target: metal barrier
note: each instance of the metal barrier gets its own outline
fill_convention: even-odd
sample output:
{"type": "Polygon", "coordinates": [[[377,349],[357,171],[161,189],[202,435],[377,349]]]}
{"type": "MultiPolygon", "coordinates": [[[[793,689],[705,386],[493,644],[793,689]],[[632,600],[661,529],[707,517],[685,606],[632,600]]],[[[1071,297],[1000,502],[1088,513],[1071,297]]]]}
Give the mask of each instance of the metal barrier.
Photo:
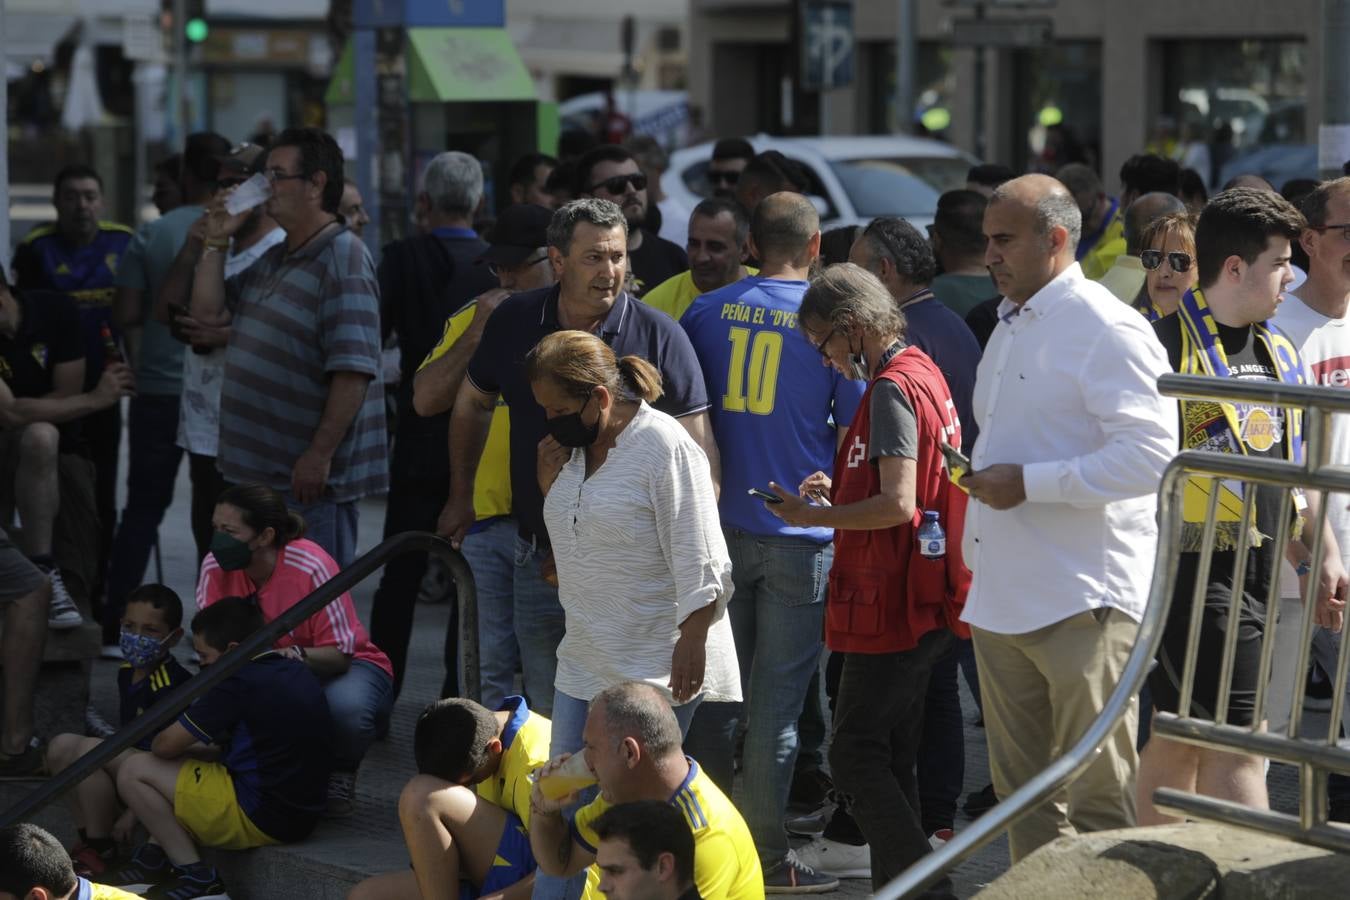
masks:
{"type": "MultiPolygon", "coordinates": [[[[1165,469],[1159,492],[1159,545],[1148,600],[1135,644],[1116,687],[1087,731],[1065,754],[937,850],[927,855],[874,894],[880,900],[912,897],[947,874],[1038,805],[1048,800],[1089,767],[1099,746],[1112,734],[1141,688],[1161,642],[1175,588],[1185,483],[1189,477],[1202,476],[1284,487],[1284,512],[1290,512],[1290,487],[1312,490],[1350,493],[1350,469],[1326,465],[1332,414],[1350,412],[1350,391],[1170,373],[1159,378],[1160,393],[1173,397],[1304,408],[1305,455],[1302,463],[1211,452],[1183,451],[1165,469]]],[[[1328,849],[1350,852],[1350,827],[1327,823],[1326,784],[1328,771],[1350,772],[1350,750],[1336,746],[1350,662],[1350,639],[1342,640],[1327,738],[1320,740],[1297,738],[1303,695],[1303,678],[1296,678],[1288,735],[1278,735],[1226,724],[1227,698],[1233,671],[1237,629],[1229,629],[1222,657],[1217,722],[1157,712],[1152,733],[1203,747],[1249,753],[1297,765],[1300,769],[1300,811],[1297,817],[1165,788],[1155,792],[1155,806],[1177,814],[1259,830],[1328,849]]],[[[1179,709],[1190,709],[1200,622],[1198,610],[1211,560],[1219,490],[1211,490],[1208,506],[1179,709]]],[[[1272,655],[1279,595],[1277,574],[1269,592],[1254,721],[1261,722],[1272,655]]],[[[1322,536],[1327,506],[1323,501],[1313,522],[1313,570],[1316,574],[1324,553],[1322,536]]],[[[1304,615],[1297,672],[1307,671],[1315,617],[1304,615]]],[[[1238,547],[1246,547],[1254,492],[1247,490],[1238,547]]],[[[1311,611],[1317,579],[1310,576],[1303,608],[1311,611]]],[[[1232,619],[1241,600],[1240,580],[1228,607],[1232,619]]],[[[1289,515],[1282,515],[1278,546],[1287,541],[1289,515]]],[[[1239,573],[1247,554],[1239,550],[1239,573]]]]}
{"type": "Polygon", "coordinates": [[[200,672],[88,753],[0,814],[0,828],[21,821],[33,812],[49,804],[113,758],[142,739],[159,731],[196,699],[227,679],[257,654],[270,649],[279,636],[290,631],[384,566],[389,559],[408,552],[428,552],[445,562],[456,585],[460,610],[459,660],[464,677],[465,695],[476,700],[481,696],[477,618],[476,591],[470,569],[462,554],[441,538],[426,532],[404,532],[386,539],[219,659],[217,663],[200,672]]]}

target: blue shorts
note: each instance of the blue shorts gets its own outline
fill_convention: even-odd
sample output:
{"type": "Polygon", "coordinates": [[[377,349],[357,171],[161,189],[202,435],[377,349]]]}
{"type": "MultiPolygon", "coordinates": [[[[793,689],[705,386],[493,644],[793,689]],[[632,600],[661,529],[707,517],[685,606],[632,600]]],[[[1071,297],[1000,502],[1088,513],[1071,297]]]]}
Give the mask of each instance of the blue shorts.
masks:
{"type": "Polygon", "coordinates": [[[523,880],[534,872],[537,865],[531,849],[528,833],[520,818],[512,812],[507,812],[505,825],[497,847],[495,861],[481,887],[475,887],[471,882],[460,880],[460,900],[475,900],[480,896],[502,891],[506,888],[523,880]]]}

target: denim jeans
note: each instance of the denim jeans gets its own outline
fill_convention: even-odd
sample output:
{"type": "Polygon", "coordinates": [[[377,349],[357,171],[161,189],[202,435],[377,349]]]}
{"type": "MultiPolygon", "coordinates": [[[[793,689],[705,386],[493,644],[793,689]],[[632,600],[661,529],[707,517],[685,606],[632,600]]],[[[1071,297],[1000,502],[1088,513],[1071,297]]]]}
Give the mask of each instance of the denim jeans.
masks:
{"type": "Polygon", "coordinates": [[[761,536],[728,529],[726,533],[735,589],[729,609],[741,668],[742,685],[749,699],[741,714],[749,716],[742,758],[744,786],[741,808],[763,863],[776,863],[790,849],[783,823],[798,747],[797,723],[823,648],[822,635],[827,575],[832,561],[832,546],[794,537],[761,536]]]}
{"type": "Polygon", "coordinates": [[[873,889],[879,889],[932,849],[921,824],[915,769],[925,698],[932,666],[949,650],[954,639],[950,630],[940,629],[926,633],[912,650],[880,654],[844,653],[829,757],[834,781],[871,848],[873,889]]]}
{"type": "Polygon", "coordinates": [[[516,522],[508,517],[498,517],[481,524],[480,530],[470,532],[463,540],[461,551],[473,574],[477,600],[481,702],[487,709],[496,709],[505,697],[514,693],[514,675],[520,660],[520,652],[513,624],[516,522]]]}
{"type": "Polygon", "coordinates": [[[557,650],[565,631],[564,615],[556,588],[546,582],[540,574],[540,565],[550,552],[518,536],[515,541],[513,591],[513,620],[522,662],[524,689],[531,709],[546,717],[552,717],[554,686],[557,664],[557,650]]]}
{"type": "Polygon", "coordinates": [[[107,611],[103,622],[104,642],[115,644],[126,596],[142,583],[151,550],[155,546],[159,526],[173,499],[174,486],[183,451],[176,443],[180,401],[178,396],[139,395],[129,402],[127,500],[114,538],[107,583],[107,611]]]}
{"type": "Polygon", "coordinates": [[[375,739],[377,728],[387,721],[392,709],[394,698],[392,677],[378,666],[365,660],[353,660],[347,672],[327,680],[323,686],[329,709],[332,728],[333,767],[335,771],[355,772],[365,753],[375,739]]]}
{"type": "Polygon", "coordinates": [[[305,537],[317,544],[333,558],[340,569],[348,567],[355,559],[359,512],[356,500],[339,503],[328,500],[302,506],[288,489],[283,495],[288,508],[300,514],[305,522],[305,537]]]}

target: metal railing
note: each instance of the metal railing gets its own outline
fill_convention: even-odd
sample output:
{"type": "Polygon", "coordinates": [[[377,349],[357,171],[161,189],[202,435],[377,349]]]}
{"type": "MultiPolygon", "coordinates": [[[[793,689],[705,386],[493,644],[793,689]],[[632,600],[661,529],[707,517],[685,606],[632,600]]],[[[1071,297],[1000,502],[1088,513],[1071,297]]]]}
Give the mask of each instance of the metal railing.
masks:
{"type": "MultiPolygon", "coordinates": [[[[1350,470],[1327,465],[1331,418],[1334,413],[1350,413],[1350,391],[1223,378],[1170,374],[1159,378],[1159,391],[1166,396],[1303,408],[1305,451],[1302,463],[1232,454],[1181,451],[1165,469],[1159,493],[1159,543],[1148,603],[1120,680],[1089,729],[1068,751],[933,853],[927,855],[875,893],[878,900],[912,897],[941,878],[1075,779],[1093,762],[1098,747],[1110,737],[1144,683],[1160,645],[1176,585],[1184,491],[1188,478],[1201,476],[1285,488],[1278,547],[1288,539],[1291,487],[1319,491],[1322,501],[1312,524],[1314,574],[1322,561],[1328,491],[1350,493],[1350,470]]],[[[1277,573],[1269,590],[1254,720],[1259,726],[1241,727],[1226,724],[1226,708],[1233,673],[1237,628],[1229,628],[1221,659],[1220,690],[1214,722],[1157,711],[1152,733],[1198,746],[1254,754],[1297,765],[1300,770],[1300,811],[1297,817],[1165,788],[1155,791],[1155,806],[1173,813],[1258,830],[1332,850],[1350,851],[1350,828],[1327,823],[1326,781],[1329,770],[1350,773],[1350,751],[1337,745],[1350,658],[1350,640],[1341,641],[1327,738],[1320,740],[1298,738],[1304,679],[1296,677],[1288,734],[1259,732],[1272,660],[1279,594],[1277,573]]],[[[1190,710],[1199,637],[1199,616],[1211,560],[1220,490],[1210,490],[1178,709],[1190,710]]],[[[1297,672],[1307,671],[1314,620],[1311,610],[1318,578],[1308,578],[1297,672]]],[[[1246,547],[1255,492],[1247,490],[1237,547],[1246,547]]],[[[1229,606],[1230,621],[1236,621],[1243,580],[1237,577],[1229,606]]],[[[1238,552],[1238,575],[1246,557],[1245,549],[1238,552]]]]}
{"type": "Polygon", "coordinates": [[[158,731],[181,713],[191,702],[226,680],[257,654],[270,649],[279,636],[290,631],[383,567],[389,559],[408,552],[426,552],[443,560],[456,584],[460,614],[459,657],[465,695],[476,700],[481,696],[477,618],[476,590],[470,569],[462,554],[441,538],[426,532],[404,532],[386,539],[277,617],[221,658],[178,687],[144,713],[0,814],[0,828],[18,822],[55,800],[126,749],[158,731]]]}

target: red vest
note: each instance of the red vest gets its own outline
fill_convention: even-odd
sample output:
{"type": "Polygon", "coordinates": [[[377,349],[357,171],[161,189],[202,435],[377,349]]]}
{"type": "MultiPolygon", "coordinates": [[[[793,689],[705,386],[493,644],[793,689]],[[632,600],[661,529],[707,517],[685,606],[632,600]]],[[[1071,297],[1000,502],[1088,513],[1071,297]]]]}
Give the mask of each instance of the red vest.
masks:
{"type": "Polygon", "coordinates": [[[870,397],[877,380],[885,379],[897,385],[913,407],[917,422],[916,511],[910,522],[884,530],[836,530],[826,613],[826,643],[832,651],[859,653],[891,653],[912,649],[925,633],[947,627],[960,637],[969,637],[969,628],[959,620],[972,577],[960,554],[967,496],[949,480],[938,443],[960,447],[960,426],[946,381],[935,364],[918,347],[909,347],[894,356],[869,385],[835,461],[831,500],[835,506],[857,502],[880,492],[879,467],[869,462],[870,397]],[[915,534],[924,511],[937,511],[946,536],[946,558],[933,560],[921,556],[915,534]]]}

